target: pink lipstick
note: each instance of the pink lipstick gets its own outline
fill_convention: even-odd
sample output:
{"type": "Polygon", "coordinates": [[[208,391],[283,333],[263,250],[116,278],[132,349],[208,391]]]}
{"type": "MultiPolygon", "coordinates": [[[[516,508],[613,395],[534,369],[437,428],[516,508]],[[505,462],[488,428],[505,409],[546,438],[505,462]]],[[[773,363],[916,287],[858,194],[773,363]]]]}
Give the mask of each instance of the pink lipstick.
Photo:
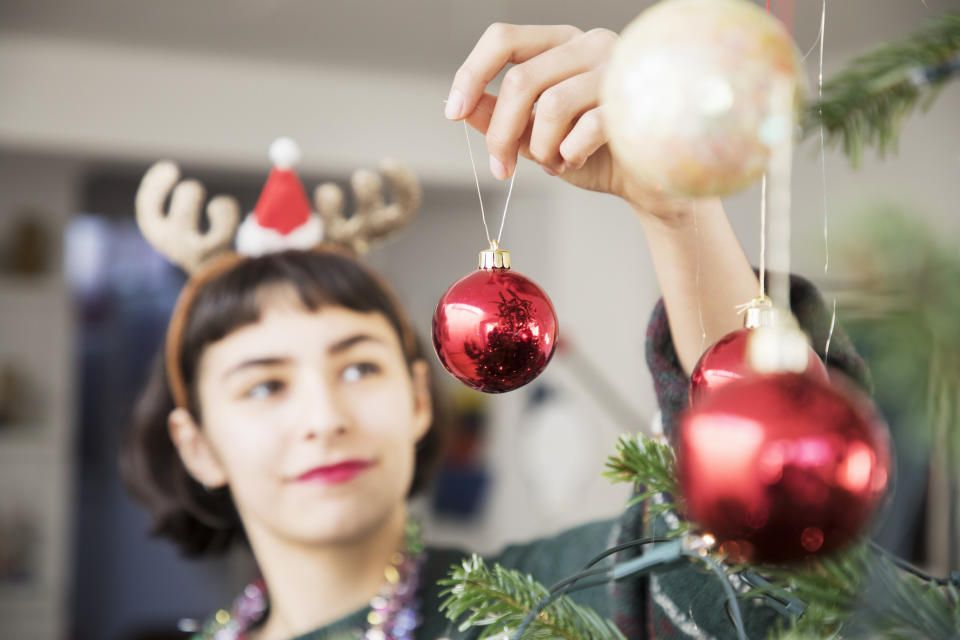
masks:
{"type": "Polygon", "coordinates": [[[297,482],[317,483],[328,484],[340,484],[348,482],[365,470],[370,466],[370,462],[363,460],[348,460],[332,465],[314,468],[296,477],[297,482]]]}

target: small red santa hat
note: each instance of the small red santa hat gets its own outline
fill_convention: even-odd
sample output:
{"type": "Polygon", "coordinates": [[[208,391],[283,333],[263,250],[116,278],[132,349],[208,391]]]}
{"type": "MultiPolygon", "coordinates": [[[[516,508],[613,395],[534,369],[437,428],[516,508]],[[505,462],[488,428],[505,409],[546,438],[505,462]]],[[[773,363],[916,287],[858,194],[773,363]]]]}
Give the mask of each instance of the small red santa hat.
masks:
{"type": "Polygon", "coordinates": [[[299,146],[290,138],[280,137],[272,143],[269,154],[274,166],[269,175],[254,209],[244,220],[237,231],[236,246],[238,253],[254,256],[291,249],[309,249],[320,243],[323,235],[323,225],[318,215],[313,212],[303,186],[293,168],[300,159],[299,146]]]}

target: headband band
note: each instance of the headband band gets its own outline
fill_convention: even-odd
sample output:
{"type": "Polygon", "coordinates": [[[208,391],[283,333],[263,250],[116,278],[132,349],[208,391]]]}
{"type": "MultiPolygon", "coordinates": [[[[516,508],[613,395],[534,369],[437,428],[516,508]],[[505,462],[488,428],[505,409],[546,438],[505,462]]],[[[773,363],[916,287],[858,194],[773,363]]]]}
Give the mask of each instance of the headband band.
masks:
{"type": "Polygon", "coordinates": [[[223,275],[245,260],[246,256],[232,252],[218,255],[190,277],[178,297],[171,316],[166,335],[165,346],[165,362],[168,385],[176,408],[187,408],[189,397],[188,390],[184,380],[180,355],[184,333],[193,304],[199,292],[210,282],[223,275]]]}

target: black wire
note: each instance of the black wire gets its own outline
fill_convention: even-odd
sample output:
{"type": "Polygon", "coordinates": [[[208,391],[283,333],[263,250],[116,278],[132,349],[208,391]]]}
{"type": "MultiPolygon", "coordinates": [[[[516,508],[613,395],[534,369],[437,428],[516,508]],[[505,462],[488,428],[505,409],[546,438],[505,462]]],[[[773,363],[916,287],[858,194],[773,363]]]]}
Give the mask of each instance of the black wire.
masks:
{"type": "Polygon", "coordinates": [[[611,548],[597,555],[584,566],[584,569],[588,569],[603,559],[611,555],[630,548],[652,543],[667,542],[672,538],[653,536],[641,538],[624,543],[611,548]]]}
{"type": "Polygon", "coordinates": [[[589,569],[581,571],[551,586],[549,590],[551,594],[555,593],[566,587],[570,586],[582,579],[598,575],[609,574],[609,568],[599,568],[597,569],[589,569]]]}
{"type": "Polygon", "coordinates": [[[923,79],[928,82],[935,82],[942,81],[955,74],[960,73],[960,53],[952,59],[940,64],[923,69],[921,74],[923,79]]]}
{"type": "Polygon", "coordinates": [[[952,585],[956,587],[960,588],[960,572],[956,571],[951,572],[950,576],[945,578],[937,577],[930,575],[903,559],[895,555],[870,539],[869,546],[876,552],[884,556],[899,568],[921,579],[926,582],[930,582],[940,586],[952,585]]]}
{"type": "Polygon", "coordinates": [[[684,555],[704,563],[711,569],[719,579],[723,588],[729,605],[732,610],[734,624],[737,634],[739,640],[747,640],[746,632],[740,609],[738,600],[728,577],[722,567],[714,560],[708,556],[702,556],[698,553],[693,551],[683,551],[684,555]]]}
{"type": "MultiPolygon", "coordinates": [[[[563,581],[568,583],[558,590],[552,592],[527,614],[517,629],[513,636],[514,640],[519,640],[526,629],[530,625],[534,618],[556,600],[571,592],[583,590],[604,585],[609,581],[609,576],[601,579],[574,585],[574,581],[563,581]]],[[[582,578],[587,576],[581,576],[578,580],[582,578]]]]}
{"type": "Polygon", "coordinates": [[[652,543],[669,541],[669,538],[651,536],[626,542],[606,550],[596,556],[587,563],[581,571],[553,585],[548,596],[540,601],[525,617],[513,635],[513,640],[519,640],[526,629],[532,622],[535,617],[554,601],[568,593],[606,584],[610,578],[610,569],[606,568],[596,569],[590,569],[604,558],[626,549],[652,543]],[[598,575],[605,575],[603,579],[577,585],[575,584],[581,580],[598,575]]]}

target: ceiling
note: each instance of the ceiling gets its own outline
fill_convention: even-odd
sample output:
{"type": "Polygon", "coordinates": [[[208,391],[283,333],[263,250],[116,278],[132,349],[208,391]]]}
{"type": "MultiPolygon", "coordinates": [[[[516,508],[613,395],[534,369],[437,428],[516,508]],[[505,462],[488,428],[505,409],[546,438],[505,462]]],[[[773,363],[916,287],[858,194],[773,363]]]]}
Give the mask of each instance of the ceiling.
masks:
{"type": "MultiPolygon", "coordinates": [[[[235,57],[271,58],[305,63],[451,74],[490,22],[537,23],[571,23],[583,28],[602,26],[620,30],[652,0],[586,0],[579,2],[556,0],[365,0],[0,0],[0,30],[25,35],[70,38],[235,57]]],[[[844,0],[828,5],[827,46],[840,47],[868,43],[895,36],[929,16],[960,7],[960,0],[844,0]]],[[[774,0],[775,11],[795,6],[796,39],[803,50],[816,39],[821,3],[817,0],[774,0]]]]}

